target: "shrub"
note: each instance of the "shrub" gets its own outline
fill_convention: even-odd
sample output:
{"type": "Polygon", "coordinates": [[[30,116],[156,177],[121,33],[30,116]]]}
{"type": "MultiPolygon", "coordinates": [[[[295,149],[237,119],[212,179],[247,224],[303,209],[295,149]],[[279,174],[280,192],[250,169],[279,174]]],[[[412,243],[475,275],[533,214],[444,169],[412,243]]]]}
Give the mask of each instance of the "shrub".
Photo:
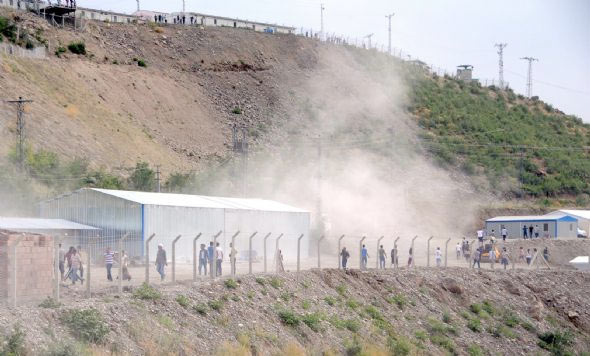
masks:
{"type": "Polygon", "coordinates": [[[346,303],[347,307],[352,308],[350,309],[356,310],[360,305],[357,301],[351,298],[346,301],[346,303]]]}
{"type": "Polygon", "coordinates": [[[423,330],[419,330],[415,332],[415,338],[421,341],[426,341],[427,337],[427,335],[425,331],[423,330]]]}
{"type": "Polygon", "coordinates": [[[261,277],[256,277],[256,280],[255,278],[256,283],[260,284],[260,285],[264,286],[266,283],[265,279],[261,277]]]}
{"type": "Polygon", "coordinates": [[[269,283],[273,288],[278,289],[282,287],[283,283],[281,279],[277,277],[272,277],[269,282],[269,283]]]}
{"type": "Polygon", "coordinates": [[[468,321],[467,326],[468,328],[474,332],[478,332],[478,333],[482,331],[482,326],[480,320],[475,318],[472,318],[468,321]]]}
{"type": "Polygon", "coordinates": [[[406,337],[402,336],[399,336],[395,338],[390,337],[388,340],[388,346],[390,351],[392,355],[401,356],[409,355],[412,350],[412,345],[406,337]]]}
{"type": "Polygon", "coordinates": [[[157,300],[161,298],[162,296],[160,292],[148,284],[144,282],[141,286],[134,290],[133,295],[133,297],[138,299],[145,300],[157,300]]]}
{"type": "Polygon", "coordinates": [[[330,306],[334,306],[336,304],[336,300],[335,298],[330,296],[326,296],[324,299],[325,302],[330,306]]]}
{"type": "Polygon", "coordinates": [[[407,302],[406,298],[402,295],[401,294],[397,294],[393,296],[388,300],[391,304],[395,304],[402,311],[407,303],[407,302]]]}
{"type": "Polygon", "coordinates": [[[309,314],[305,314],[301,319],[309,328],[316,332],[318,332],[320,329],[321,315],[318,313],[311,313],[309,314]]]}
{"type": "Polygon", "coordinates": [[[344,321],[344,327],[350,331],[355,333],[359,331],[361,327],[361,325],[359,321],[355,319],[348,319],[344,321]]]}
{"type": "Polygon", "coordinates": [[[141,67],[145,67],[143,68],[147,67],[147,65],[145,61],[141,59],[137,61],[138,66],[141,67]]]}
{"type": "Polygon", "coordinates": [[[471,304],[470,307],[469,306],[471,312],[475,314],[479,314],[482,310],[482,306],[479,304],[471,304]]]}
{"type": "Polygon", "coordinates": [[[208,305],[212,310],[219,311],[221,310],[223,306],[223,302],[218,300],[212,300],[208,302],[208,305]]]}
{"type": "Polygon", "coordinates": [[[300,319],[293,311],[289,310],[282,310],[278,312],[278,314],[280,319],[283,324],[294,327],[298,326],[300,322],[300,319]]]}
{"type": "Polygon", "coordinates": [[[183,307],[186,308],[190,305],[190,301],[186,296],[182,295],[178,295],[175,300],[176,300],[177,303],[183,307]]]}
{"type": "Polygon", "coordinates": [[[342,284],[338,286],[337,285],[336,290],[339,295],[344,297],[346,294],[347,290],[345,285],[342,284]]]}
{"type": "Polygon", "coordinates": [[[65,47],[61,46],[59,46],[55,51],[55,55],[59,57],[62,56],[60,55],[64,53],[68,50],[65,47]]]}
{"type": "Polygon", "coordinates": [[[482,349],[479,345],[475,344],[471,344],[468,349],[468,352],[469,356],[483,356],[485,355],[482,349]]]}
{"type": "Polygon", "coordinates": [[[25,335],[21,328],[17,325],[8,337],[3,344],[0,344],[0,355],[13,356],[18,356],[26,354],[25,343],[25,335]]]}
{"type": "Polygon", "coordinates": [[[289,292],[283,292],[282,294],[281,292],[280,298],[285,302],[289,302],[292,296],[293,295],[289,292]]]}
{"type": "Polygon", "coordinates": [[[364,310],[372,319],[377,320],[383,320],[383,318],[378,309],[371,305],[367,305],[364,310]]]}
{"type": "Polygon", "coordinates": [[[486,300],[483,302],[482,309],[486,312],[491,316],[495,314],[496,312],[495,308],[491,303],[491,302],[486,300]]]}
{"type": "Polygon", "coordinates": [[[449,313],[448,312],[444,312],[442,317],[442,321],[445,323],[450,324],[452,321],[452,319],[449,313]]]}
{"type": "Polygon", "coordinates": [[[76,41],[78,42],[71,42],[68,46],[69,51],[75,54],[80,55],[85,55],[87,54],[85,46],[85,43],[81,41],[76,41]]]}
{"type": "Polygon", "coordinates": [[[302,303],[302,309],[307,310],[309,310],[311,307],[311,301],[309,300],[304,300],[302,303]]]}
{"type": "Polygon", "coordinates": [[[99,311],[93,308],[80,310],[72,309],[65,312],[60,318],[61,321],[68,326],[73,334],[84,341],[92,343],[99,343],[103,342],[105,337],[109,331],[109,327],[103,319],[99,311]]]}
{"type": "Polygon", "coordinates": [[[550,352],[554,355],[566,355],[567,347],[573,343],[573,337],[572,333],[568,330],[563,331],[559,330],[554,330],[537,335],[539,339],[538,346],[550,352]]]}
{"type": "Polygon", "coordinates": [[[509,327],[513,328],[519,325],[521,322],[517,315],[514,314],[514,313],[508,312],[504,317],[504,324],[508,326],[509,327]]]}
{"type": "Polygon", "coordinates": [[[536,327],[531,322],[523,320],[520,325],[526,330],[532,333],[536,333],[536,327]]]}
{"type": "Polygon", "coordinates": [[[242,114],[242,112],[241,108],[237,107],[236,106],[233,110],[232,108],[232,113],[238,115],[242,114]]]}
{"type": "Polygon", "coordinates": [[[238,286],[237,282],[231,278],[224,281],[224,283],[225,287],[229,289],[236,289],[238,286]]]}
{"type": "Polygon", "coordinates": [[[200,303],[193,306],[193,310],[197,313],[201,315],[206,315],[207,313],[207,305],[202,303],[200,303]]]}
{"type": "Polygon", "coordinates": [[[443,347],[443,348],[452,353],[456,353],[455,346],[455,345],[452,340],[447,337],[443,335],[437,334],[433,335],[431,335],[430,340],[433,344],[443,347]]]}
{"type": "Polygon", "coordinates": [[[39,307],[45,308],[52,309],[58,308],[62,306],[62,304],[58,302],[54,299],[50,297],[48,297],[42,301],[39,305],[39,307]]]}
{"type": "Polygon", "coordinates": [[[516,336],[512,330],[506,326],[504,325],[496,325],[498,326],[494,327],[491,333],[493,336],[498,338],[501,337],[511,338],[515,338],[516,336]]]}

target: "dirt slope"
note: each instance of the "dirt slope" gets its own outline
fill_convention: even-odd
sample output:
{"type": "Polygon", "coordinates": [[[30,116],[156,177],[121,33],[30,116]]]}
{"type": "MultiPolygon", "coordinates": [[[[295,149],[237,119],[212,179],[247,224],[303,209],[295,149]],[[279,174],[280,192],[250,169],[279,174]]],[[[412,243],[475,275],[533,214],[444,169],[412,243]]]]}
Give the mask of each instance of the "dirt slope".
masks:
{"type": "Polygon", "coordinates": [[[557,352],[571,351],[580,352],[590,350],[590,307],[584,286],[590,285],[590,275],[578,272],[519,271],[509,273],[458,269],[437,270],[419,268],[415,270],[389,271],[385,273],[331,270],[303,272],[297,280],[296,274],[285,274],[278,277],[264,276],[240,278],[235,284],[230,282],[196,285],[160,287],[162,298],[142,300],[127,292],[120,298],[113,298],[113,293],[86,299],[78,295],[66,293],[64,306],[49,308],[36,307],[0,308],[0,324],[8,326],[1,332],[7,335],[18,322],[25,333],[25,347],[31,354],[39,354],[46,350],[61,350],[76,342],[79,349],[103,353],[160,355],[165,354],[285,354],[298,355],[343,354],[358,355],[361,349],[373,355],[392,354],[494,354],[508,355],[549,354],[539,346],[540,336],[547,332],[562,335],[568,340],[557,352]],[[96,330],[87,325],[79,328],[63,321],[69,310],[82,310],[96,307],[107,326],[106,334],[97,345],[85,342],[78,332],[96,330]]]}

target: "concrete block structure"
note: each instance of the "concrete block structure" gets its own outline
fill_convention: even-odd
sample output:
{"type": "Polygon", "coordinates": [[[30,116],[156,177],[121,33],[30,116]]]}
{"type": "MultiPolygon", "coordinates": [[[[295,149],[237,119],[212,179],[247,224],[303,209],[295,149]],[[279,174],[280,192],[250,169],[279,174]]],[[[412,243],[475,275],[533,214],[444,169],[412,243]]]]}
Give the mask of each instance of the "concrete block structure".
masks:
{"type": "MultiPolygon", "coordinates": [[[[485,229],[488,236],[492,234],[492,230],[496,238],[501,237],[501,232],[502,228],[506,228],[508,235],[511,239],[524,237],[523,228],[533,226],[533,233],[538,232],[538,238],[575,238],[577,234],[578,223],[578,219],[565,214],[549,214],[538,216],[501,216],[486,220],[485,229]]],[[[530,232],[528,236],[530,239],[530,232]]]]}
{"type": "Polygon", "coordinates": [[[40,234],[20,233],[0,229],[0,301],[14,301],[15,291],[18,302],[40,300],[52,295],[53,291],[54,263],[54,242],[52,237],[40,234]],[[14,269],[15,263],[16,256],[16,275],[14,269]],[[16,243],[16,251],[13,249],[16,243]],[[15,275],[16,277],[16,289],[15,286],[15,275]]]}

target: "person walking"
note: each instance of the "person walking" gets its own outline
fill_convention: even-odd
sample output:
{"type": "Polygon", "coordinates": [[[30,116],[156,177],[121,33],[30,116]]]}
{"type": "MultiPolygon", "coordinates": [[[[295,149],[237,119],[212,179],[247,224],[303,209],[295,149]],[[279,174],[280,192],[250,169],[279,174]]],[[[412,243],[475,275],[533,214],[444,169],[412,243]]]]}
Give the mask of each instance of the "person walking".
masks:
{"type": "Polygon", "coordinates": [[[505,242],[507,237],[507,229],[504,227],[501,228],[501,233],[503,241],[505,242]]]}
{"type": "Polygon", "coordinates": [[[216,268],[216,275],[221,277],[222,273],[222,264],[224,256],[224,253],[221,247],[219,242],[217,242],[216,249],[215,248],[216,268]]]}
{"type": "Polygon", "coordinates": [[[85,268],[84,265],[87,264],[89,269],[89,259],[88,254],[84,251],[83,251],[81,246],[79,245],[77,248],[77,256],[78,254],[81,261],[80,270],[80,278],[82,279],[82,283],[83,285],[84,271],[85,268]]]}
{"type": "Polygon", "coordinates": [[[59,247],[58,254],[58,266],[61,276],[61,280],[64,281],[65,265],[64,263],[65,259],[65,252],[63,248],[61,243],[57,246],[59,247]]]}
{"type": "Polygon", "coordinates": [[[441,267],[442,259],[442,253],[440,247],[437,247],[435,251],[435,259],[437,267],[441,267]]]}
{"type": "Polygon", "coordinates": [[[476,248],[473,254],[473,267],[472,265],[473,269],[477,263],[478,269],[482,268],[481,267],[480,265],[481,253],[481,248],[476,248]]]}
{"type": "Polygon", "coordinates": [[[527,238],[528,233],[528,229],[526,225],[524,225],[523,228],[523,239],[526,240],[527,238]]]}
{"type": "Polygon", "coordinates": [[[525,255],[524,248],[521,246],[519,250],[519,262],[525,263],[525,255]]]}
{"type": "Polygon", "coordinates": [[[381,269],[385,269],[386,259],[386,253],[384,249],[383,245],[381,245],[379,251],[379,268],[381,269]]]}
{"type": "Polygon", "coordinates": [[[131,276],[128,269],[129,263],[129,258],[125,251],[123,249],[121,259],[122,279],[123,280],[131,281],[131,276]]]}
{"type": "Polygon", "coordinates": [[[501,264],[503,265],[504,269],[505,270],[506,270],[509,263],[509,257],[508,252],[506,247],[505,246],[501,252],[501,264]]]}
{"type": "Polygon", "coordinates": [[[162,243],[158,244],[158,248],[157,255],[155,263],[158,274],[159,273],[161,277],[161,281],[164,281],[165,277],[165,268],[167,265],[167,259],[166,252],[162,243]]]}
{"type": "Polygon", "coordinates": [[[280,274],[281,273],[285,271],[283,261],[283,255],[281,250],[278,250],[277,258],[277,270],[280,274]]]}
{"type": "Polygon", "coordinates": [[[210,244],[208,248],[207,247],[208,255],[208,259],[210,266],[210,274],[213,275],[216,266],[215,253],[214,242],[210,240],[210,244]]]}
{"type": "Polygon", "coordinates": [[[116,254],[112,251],[110,247],[107,247],[107,248],[104,254],[104,260],[107,273],[107,280],[111,282],[113,281],[113,280],[111,272],[114,261],[114,256],[116,254]]]}
{"type": "Polygon", "coordinates": [[[369,255],[365,245],[362,245],[361,254],[361,269],[366,269],[367,267],[367,266],[369,255]]]}
{"type": "Polygon", "coordinates": [[[533,238],[534,235],[533,234],[534,228],[532,224],[529,227],[529,236],[532,240],[533,238]]]}
{"type": "Polygon", "coordinates": [[[344,246],[340,253],[341,261],[341,267],[346,270],[347,268],[347,262],[350,256],[349,252],[348,252],[344,246]]]}
{"type": "Polygon", "coordinates": [[[457,243],[456,248],[456,259],[459,260],[460,260],[463,249],[464,247],[460,244],[462,243],[457,243]]]}
{"type": "Polygon", "coordinates": [[[237,250],[234,248],[233,243],[231,243],[229,244],[230,248],[230,252],[229,256],[230,260],[230,270],[232,275],[235,275],[236,273],[236,268],[237,254],[237,250]]]}
{"type": "Polygon", "coordinates": [[[78,272],[82,263],[80,257],[75,249],[73,249],[70,258],[71,262],[70,273],[70,277],[72,281],[72,285],[75,285],[76,281],[79,280],[83,283],[83,279],[78,275],[78,272]]]}
{"type": "Polygon", "coordinates": [[[205,249],[206,245],[201,243],[198,257],[199,265],[199,275],[203,274],[207,276],[207,271],[208,255],[209,255],[207,250],[205,249]]]}
{"type": "Polygon", "coordinates": [[[526,258],[525,256],[527,265],[530,265],[532,258],[531,252],[530,249],[527,249],[526,258]]]}
{"type": "Polygon", "coordinates": [[[539,238],[539,229],[538,225],[535,225],[534,230],[535,237],[536,239],[539,238]]]}
{"type": "Polygon", "coordinates": [[[549,251],[547,246],[546,245],[543,251],[543,257],[545,258],[546,262],[549,262],[549,251]]]}
{"type": "Polygon", "coordinates": [[[410,268],[413,264],[413,250],[411,247],[409,250],[408,264],[408,268],[410,268]]]}
{"type": "Polygon", "coordinates": [[[495,247],[492,243],[492,246],[489,253],[489,258],[491,266],[491,269],[494,269],[495,264],[496,260],[496,252],[495,247]]]}
{"type": "Polygon", "coordinates": [[[465,259],[465,260],[468,264],[470,262],[471,252],[471,246],[469,245],[469,241],[466,241],[464,250],[463,251],[463,255],[465,259]]]}
{"type": "Polygon", "coordinates": [[[396,268],[399,266],[398,263],[398,250],[396,245],[395,244],[390,253],[391,261],[391,266],[396,268]]]}
{"type": "Polygon", "coordinates": [[[480,243],[483,243],[484,237],[484,230],[477,230],[477,238],[480,243]]]}

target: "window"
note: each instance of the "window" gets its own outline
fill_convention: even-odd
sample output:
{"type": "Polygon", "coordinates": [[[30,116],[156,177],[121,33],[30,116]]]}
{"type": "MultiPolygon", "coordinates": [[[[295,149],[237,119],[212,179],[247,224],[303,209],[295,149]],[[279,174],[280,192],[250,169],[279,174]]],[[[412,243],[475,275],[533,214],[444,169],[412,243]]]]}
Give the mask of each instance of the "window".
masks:
{"type": "Polygon", "coordinates": [[[549,231],[549,225],[550,224],[546,223],[544,225],[544,230],[545,232],[549,231]]]}

